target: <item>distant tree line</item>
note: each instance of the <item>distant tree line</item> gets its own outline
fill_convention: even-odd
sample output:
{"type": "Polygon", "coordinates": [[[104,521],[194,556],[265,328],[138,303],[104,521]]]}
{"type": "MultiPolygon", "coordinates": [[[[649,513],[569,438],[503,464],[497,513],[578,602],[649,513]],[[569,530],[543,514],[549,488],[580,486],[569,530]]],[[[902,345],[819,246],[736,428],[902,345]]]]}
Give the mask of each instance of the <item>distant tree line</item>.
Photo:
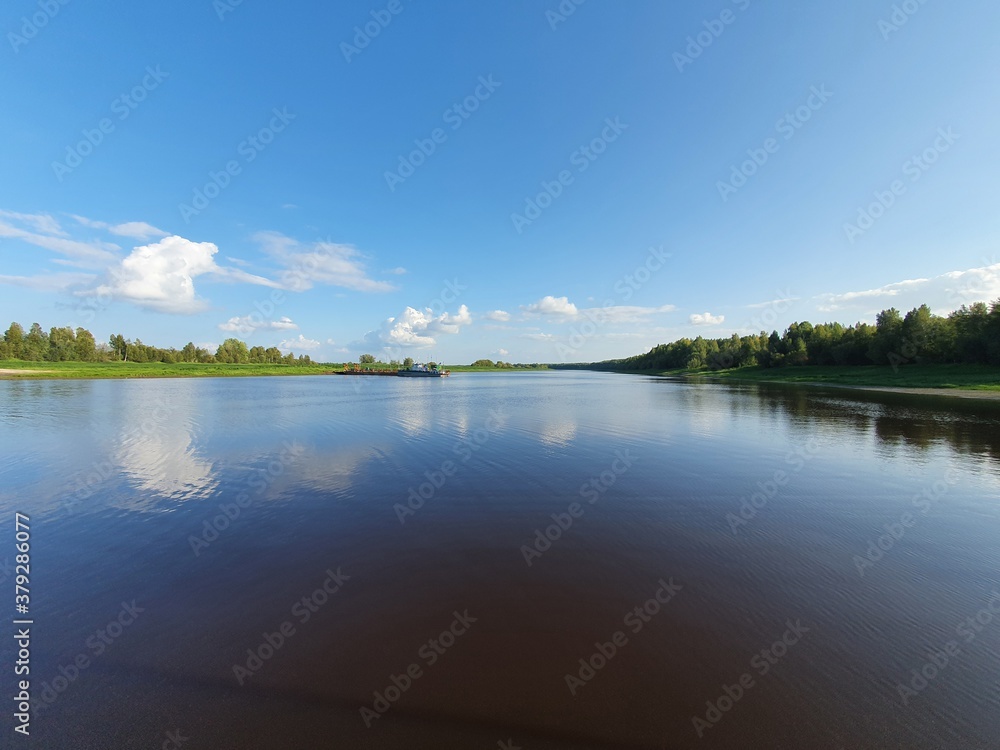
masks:
{"type": "Polygon", "coordinates": [[[387,363],[380,358],[376,358],[376,356],[371,354],[363,354],[359,356],[358,363],[362,365],[378,365],[387,366],[390,368],[398,369],[401,367],[409,368],[414,362],[412,358],[406,357],[401,364],[397,359],[392,359],[387,363]]]}
{"type": "MultiPolygon", "coordinates": [[[[532,364],[514,363],[499,361],[494,362],[488,359],[478,359],[469,366],[476,368],[529,369],[545,368],[547,366],[543,364],[533,363],[532,364]]],[[[406,357],[401,363],[394,359],[387,363],[371,354],[362,354],[359,358],[359,364],[364,365],[368,364],[383,365],[387,365],[393,368],[401,366],[404,368],[409,368],[414,364],[414,360],[410,357],[406,357]]],[[[437,367],[438,363],[433,362],[426,363],[428,367],[437,367]]]]}
{"type": "Polygon", "coordinates": [[[495,362],[488,359],[478,359],[469,366],[476,368],[520,369],[534,369],[545,368],[548,366],[535,363],[530,364],[505,362],[499,360],[495,362]]]}
{"type": "Polygon", "coordinates": [[[32,324],[27,334],[19,323],[13,322],[0,340],[0,360],[11,359],[31,361],[70,361],[97,362],[112,361],[182,363],[296,364],[313,364],[308,355],[295,356],[292,352],[285,355],[276,347],[265,348],[260,346],[248,347],[246,343],[234,338],[226,339],[213,353],[190,342],[179,350],[173,348],[165,349],[145,344],[138,339],[133,341],[120,334],[111,335],[108,343],[98,343],[89,330],[83,328],[53,327],[47,332],[37,323],[32,324]]]}
{"type": "Polygon", "coordinates": [[[1000,302],[999,298],[989,306],[982,302],[962,307],[945,317],[934,315],[926,304],[915,308],[903,316],[894,308],[879,312],[875,325],[863,323],[847,326],[837,323],[793,322],[780,336],[777,331],[715,339],[685,338],[655,347],[645,354],[593,364],[593,368],[618,370],[720,369],[754,366],[773,367],[815,365],[904,365],[910,363],[967,363],[1000,365],[1000,302]]]}

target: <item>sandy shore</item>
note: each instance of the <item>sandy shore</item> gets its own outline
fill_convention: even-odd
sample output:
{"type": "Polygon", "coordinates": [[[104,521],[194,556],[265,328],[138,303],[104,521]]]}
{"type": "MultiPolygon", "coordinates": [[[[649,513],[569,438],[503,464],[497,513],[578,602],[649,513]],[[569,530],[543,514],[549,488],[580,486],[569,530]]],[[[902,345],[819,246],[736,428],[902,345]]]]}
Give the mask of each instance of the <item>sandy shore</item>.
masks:
{"type": "Polygon", "coordinates": [[[949,396],[953,397],[995,400],[1000,399],[1000,391],[962,389],[952,388],[931,388],[879,386],[868,386],[815,382],[808,385],[824,386],[862,390],[920,395],[949,396]]]}
{"type": "Polygon", "coordinates": [[[53,372],[50,370],[24,369],[14,369],[0,368],[0,376],[5,375],[27,374],[48,373],[53,372]]]}

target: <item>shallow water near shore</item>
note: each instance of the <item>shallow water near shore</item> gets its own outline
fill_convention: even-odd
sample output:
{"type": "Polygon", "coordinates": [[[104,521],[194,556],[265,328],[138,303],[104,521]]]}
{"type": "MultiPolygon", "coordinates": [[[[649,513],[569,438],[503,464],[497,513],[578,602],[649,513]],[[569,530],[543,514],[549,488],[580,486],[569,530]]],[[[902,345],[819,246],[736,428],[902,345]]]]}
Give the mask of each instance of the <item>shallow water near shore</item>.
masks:
{"type": "MultiPolygon", "coordinates": [[[[310,377],[284,378],[0,382],[0,497],[5,525],[0,560],[14,559],[14,512],[28,514],[31,528],[31,692],[37,708],[25,748],[157,748],[178,730],[186,748],[525,748],[995,748],[1000,727],[1000,403],[805,386],[691,383],[597,373],[543,372],[516,374],[460,373],[448,379],[310,377]]],[[[15,654],[9,636],[0,648],[10,688],[15,654]]]]}

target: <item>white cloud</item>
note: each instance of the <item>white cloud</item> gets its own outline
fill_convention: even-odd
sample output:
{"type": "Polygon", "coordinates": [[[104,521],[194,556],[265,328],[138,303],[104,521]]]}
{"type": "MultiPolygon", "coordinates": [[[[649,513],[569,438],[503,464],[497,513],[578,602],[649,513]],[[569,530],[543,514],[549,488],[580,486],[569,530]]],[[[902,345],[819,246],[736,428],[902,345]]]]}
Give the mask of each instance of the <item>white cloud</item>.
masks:
{"type": "Polygon", "coordinates": [[[84,242],[70,239],[67,234],[51,216],[39,214],[23,214],[0,210],[0,238],[4,237],[22,240],[30,244],[50,250],[67,257],[56,261],[64,265],[91,266],[101,266],[116,258],[116,251],[121,249],[115,244],[99,241],[84,242]],[[13,222],[4,221],[5,217],[13,222]]]}
{"type": "Polygon", "coordinates": [[[166,236],[168,233],[145,222],[128,222],[108,227],[112,234],[141,240],[166,236]]]}
{"type": "Polygon", "coordinates": [[[29,225],[35,231],[46,235],[59,236],[65,237],[69,236],[60,226],[57,220],[47,214],[26,214],[15,212],[0,210],[0,216],[10,219],[20,223],[29,225]]]}
{"type": "Polygon", "coordinates": [[[284,351],[289,351],[293,349],[297,349],[312,350],[316,349],[321,345],[320,341],[307,338],[300,333],[296,339],[284,340],[280,342],[278,348],[284,351]]]}
{"type": "Polygon", "coordinates": [[[270,287],[279,289],[283,288],[281,284],[275,281],[253,274],[247,272],[237,268],[225,267],[216,265],[212,272],[214,276],[226,281],[233,282],[241,282],[270,287]]]}
{"type": "MultiPolygon", "coordinates": [[[[437,318],[432,320],[427,329],[435,333],[458,334],[462,325],[468,325],[472,323],[472,318],[467,306],[463,304],[455,314],[444,313],[437,318]]],[[[432,312],[428,307],[427,312],[432,312]]]]}
{"type": "Polygon", "coordinates": [[[97,287],[96,293],[127,301],[144,308],[167,313],[189,314],[205,310],[208,304],[197,296],[193,280],[207,274],[220,277],[272,286],[274,283],[236,269],[221,267],[215,263],[214,257],[218,250],[217,246],[208,242],[197,243],[179,236],[169,236],[153,244],[136,247],[131,254],[109,270],[105,282],[97,287]]]}
{"type": "Polygon", "coordinates": [[[624,305],[582,309],[580,314],[602,323],[637,323],[644,322],[652,315],[671,312],[677,309],[674,305],[669,304],[658,307],[624,306],[624,305]]]}
{"type": "Polygon", "coordinates": [[[366,292],[383,292],[395,290],[395,286],[390,283],[369,278],[360,251],[350,246],[324,241],[303,245],[299,241],[276,232],[259,232],[253,237],[270,256],[284,267],[279,276],[282,286],[292,291],[304,291],[310,289],[316,284],[323,284],[366,292]]]}
{"type": "Polygon", "coordinates": [[[821,301],[819,308],[824,311],[833,311],[849,305],[849,303],[860,301],[867,301],[885,297],[896,297],[905,291],[919,288],[927,284],[929,279],[917,279],[898,282],[875,289],[837,294],[826,294],[818,296],[821,301]]]}
{"type": "Polygon", "coordinates": [[[483,317],[489,320],[501,322],[508,322],[511,318],[510,313],[502,310],[495,310],[490,312],[485,313],[483,317]]]}
{"type": "Polygon", "coordinates": [[[274,321],[264,320],[261,316],[251,314],[247,316],[230,318],[227,322],[218,324],[218,329],[229,332],[238,332],[248,336],[258,330],[294,330],[300,327],[286,316],[274,321]]]}
{"type": "Polygon", "coordinates": [[[556,337],[552,334],[544,333],[527,333],[520,336],[529,340],[540,341],[551,341],[556,337]]]}
{"type": "Polygon", "coordinates": [[[525,314],[529,316],[540,315],[546,315],[566,317],[573,317],[578,314],[578,310],[574,304],[570,302],[567,297],[555,297],[551,295],[547,295],[537,302],[522,307],[525,314]]]}
{"type": "Polygon", "coordinates": [[[334,339],[330,338],[329,337],[326,341],[327,344],[332,346],[333,345],[336,343],[334,339]]]}
{"type": "Polygon", "coordinates": [[[400,316],[388,318],[377,331],[369,332],[361,343],[370,346],[379,346],[385,348],[425,348],[433,346],[437,343],[436,335],[453,335],[459,333],[462,327],[472,323],[472,317],[466,305],[461,305],[457,313],[446,313],[435,316],[431,307],[421,311],[408,306],[400,316]]]}
{"type": "Polygon", "coordinates": [[[33,277],[0,275],[0,284],[6,284],[39,291],[52,291],[57,292],[66,291],[73,287],[93,281],[96,277],[92,274],[68,272],[64,273],[42,274],[33,277]]]}
{"type": "Polygon", "coordinates": [[[403,275],[407,273],[407,269],[403,267],[398,267],[391,269],[387,270],[386,273],[394,275],[403,275]]]}
{"type": "Polygon", "coordinates": [[[777,306],[778,305],[783,305],[797,301],[801,298],[792,295],[791,290],[784,291],[778,290],[778,292],[781,296],[775,299],[758,303],[748,304],[744,307],[751,309],[757,309],[777,306]]]}
{"type": "Polygon", "coordinates": [[[505,356],[509,355],[509,351],[503,348],[502,348],[497,351],[498,356],[505,356]]]}
{"type": "Polygon", "coordinates": [[[825,312],[848,310],[871,312],[871,308],[895,307],[903,312],[925,303],[937,314],[943,315],[965,304],[978,301],[988,302],[1000,297],[1000,263],[991,263],[987,265],[962,271],[953,271],[927,279],[915,279],[896,282],[872,289],[835,294],[831,293],[819,295],[815,298],[818,310],[825,312]]]}
{"type": "Polygon", "coordinates": [[[165,236],[169,233],[155,227],[145,222],[134,221],[113,225],[106,222],[98,221],[77,215],[71,215],[78,223],[89,228],[105,230],[116,235],[142,240],[165,236]]]}
{"type": "Polygon", "coordinates": [[[725,318],[725,315],[715,316],[708,312],[701,314],[693,314],[689,316],[689,322],[694,325],[701,326],[707,326],[718,325],[724,322],[725,318]]]}
{"type": "Polygon", "coordinates": [[[193,313],[205,309],[207,303],[197,298],[193,280],[201,275],[213,272],[216,267],[213,257],[219,250],[213,243],[196,243],[178,236],[171,236],[157,243],[138,247],[115,268],[110,270],[108,282],[97,287],[98,293],[129,301],[139,306],[170,313],[193,313]]]}
{"type": "Polygon", "coordinates": [[[526,306],[521,306],[525,317],[529,319],[538,316],[546,316],[557,322],[570,322],[585,318],[600,324],[638,323],[645,322],[648,317],[657,314],[675,311],[675,306],[669,304],[656,307],[650,307],[619,305],[609,305],[600,307],[578,308],[565,297],[546,296],[537,302],[526,306]]]}

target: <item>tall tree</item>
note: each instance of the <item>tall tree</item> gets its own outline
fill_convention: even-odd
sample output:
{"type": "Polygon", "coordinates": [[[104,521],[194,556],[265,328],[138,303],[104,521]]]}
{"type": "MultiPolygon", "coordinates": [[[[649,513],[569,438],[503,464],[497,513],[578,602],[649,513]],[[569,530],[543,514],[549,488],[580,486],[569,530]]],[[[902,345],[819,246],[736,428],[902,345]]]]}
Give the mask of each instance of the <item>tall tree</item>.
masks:
{"type": "Polygon", "coordinates": [[[8,356],[13,359],[19,359],[23,358],[24,348],[24,341],[25,335],[22,326],[16,322],[12,322],[10,326],[4,334],[4,340],[8,347],[8,356]]]}
{"type": "Polygon", "coordinates": [[[988,359],[986,342],[989,312],[985,303],[978,302],[967,307],[963,305],[950,316],[955,328],[955,345],[960,361],[978,363],[985,363],[988,359]]]}
{"type": "Polygon", "coordinates": [[[50,329],[49,338],[49,351],[46,358],[51,361],[68,361],[76,359],[75,340],[75,335],[73,329],[69,327],[54,327],[50,329]]]}
{"type": "Polygon", "coordinates": [[[902,356],[900,351],[902,343],[902,317],[895,307],[879,312],[876,317],[876,323],[873,342],[868,355],[875,364],[898,364],[902,356]],[[890,354],[892,354],[892,362],[890,362],[890,354]]]}
{"type": "Polygon", "coordinates": [[[249,352],[245,343],[239,339],[233,338],[228,338],[218,347],[215,357],[216,361],[224,363],[243,364],[249,362],[249,352]]]}
{"type": "Polygon", "coordinates": [[[122,334],[112,334],[109,340],[110,346],[116,360],[123,361],[127,361],[127,350],[128,344],[125,338],[122,334]]]}
{"type": "Polygon", "coordinates": [[[95,339],[91,332],[79,326],[76,330],[75,341],[75,358],[80,361],[91,362],[98,360],[97,344],[95,339]]]}
{"type": "Polygon", "coordinates": [[[24,351],[23,358],[30,361],[42,361],[46,358],[49,348],[49,343],[48,336],[38,323],[33,323],[27,335],[24,340],[24,351]]]}

